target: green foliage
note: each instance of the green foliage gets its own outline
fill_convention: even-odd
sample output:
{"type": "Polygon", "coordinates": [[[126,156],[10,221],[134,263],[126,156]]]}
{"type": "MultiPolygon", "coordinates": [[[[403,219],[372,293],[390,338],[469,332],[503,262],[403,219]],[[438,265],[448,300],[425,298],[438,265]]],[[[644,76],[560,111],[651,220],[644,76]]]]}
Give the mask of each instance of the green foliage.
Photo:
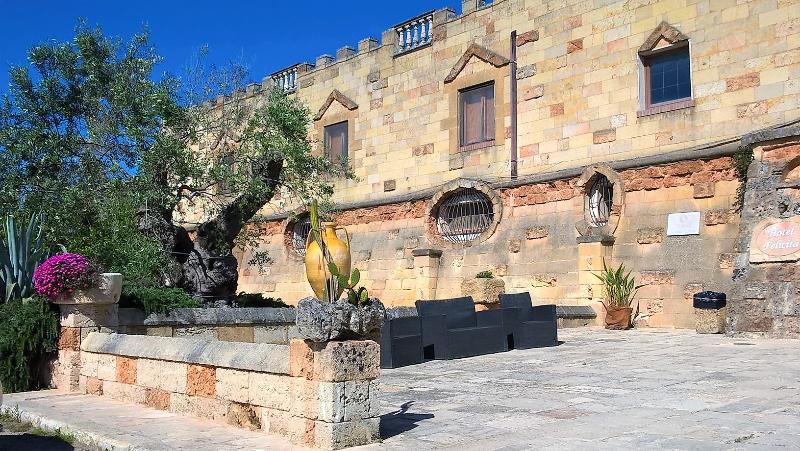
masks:
{"type": "Polygon", "coordinates": [[[740,183],[737,189],[736,202],[737,209],[741,209],[743,205],[745,191],[748,177],[747,178],[748,169],[754,158],[753,150],[750,148],[742,148],[735,153],[734,153],[733,157],[738,178],[740,183]]]}
{"type": "Polygon", "coordinates": [[[360,271],[356,268],[354,268],[349,276],[345,274],[341,274],[334,262],[328,262],[328,270],[333,277],[331,278],[336,280],[336,286],[340,289],[346,290],[348,294],[348,302],[356,306],[362,306],[368,302],[369,298],[368,292],[365,287],[357,287],[357,285],[360,281],[360,271]]]}
{"type": "Polygon", "coordinates": [[[494,276],[492,272],[490,271],[482,271],[478,273],[477,273],[475,277],[477,278],[490,279],[494,278],[494,276]]]}
{"type": "Polygon", "coordinates": [[[17,300],[0,305],[0,376],[5,392],[27,391],[42,388],[41,372],[48,358],[56,351],[59,332],[59,318],[53,307],[39,298],[29,298],[21,301],[17,300]]]}
{"type": "Polygon", "coordinates": [[[138,287],[124,286],[119,305],[124,308],[137,308],[144,311],[148,315],[154,313],[169,313],[171,310],[179,308],[198,308],[202,306],[201,302],[195,298],[188,295],[185,291],[175,288],[145,287],[138,287]]]}
{"type": "Polygon", "coordinates": [[[248,293],[240,292],[235,298],[233,302],[236,307],[247,308],[286,308],[291,306],[286,304],[279,298],[265,297],[259,293],[248,293]]]}
{"type": "Polygon", "coordinates": [[[0,286],[4,287],[5,293],[2,301],[7,302],[11,300],[19,300],[34,295],[33,273],[37,266],[49,257],[50,253],[43,241],[43,219],[41,213],[32,215],[27,227],[21,224],[17,226],[13,215],[6,215],[5,228],[5,239],[0,241],[0,286]]]}
{"type": "Polygon", "coordinates": [[[639,288],[645,285],[635,285],[635,279],[632,275],[631,271],[625,272],[624,264],[621,263],[617,270],[607,266],[605,260],[603,260],[603,271],[599,274],[594,274],[603,284],[605,291],[606,299],[609,304],[618,307],[630,307],[639,288]]]}

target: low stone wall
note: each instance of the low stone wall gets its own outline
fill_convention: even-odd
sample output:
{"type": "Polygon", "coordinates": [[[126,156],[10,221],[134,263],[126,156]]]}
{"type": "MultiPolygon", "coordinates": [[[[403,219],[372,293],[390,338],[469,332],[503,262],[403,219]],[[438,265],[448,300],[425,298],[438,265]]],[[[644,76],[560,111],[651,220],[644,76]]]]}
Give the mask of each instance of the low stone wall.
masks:
{"type": "Polygon", "coordinates": [[[195,338],[175,338],[101,333],[95,332],[88,335],[81,344],[80,391],[170,411],[285,436],[295,443],[319,448],[336,449],[376,442],[379,438],[379,411],[377,378],[379,374],[379,345],[371,341],[350,341],[316,344],[296,339],[285,345],[258,343],[226,343],[195,338]]]}
{"type": "Polygon", "coordinates": [[[171,337],[194,337],[212,340],[252,343],[288,344],[291,339],[298,337],[295,322],[295,313],[293,308],[188,308],[176,309],[167,314],[153,314],[147,317],[141,310],[128,308],[119,308],[119,331],[126,334],[171,337]]]}

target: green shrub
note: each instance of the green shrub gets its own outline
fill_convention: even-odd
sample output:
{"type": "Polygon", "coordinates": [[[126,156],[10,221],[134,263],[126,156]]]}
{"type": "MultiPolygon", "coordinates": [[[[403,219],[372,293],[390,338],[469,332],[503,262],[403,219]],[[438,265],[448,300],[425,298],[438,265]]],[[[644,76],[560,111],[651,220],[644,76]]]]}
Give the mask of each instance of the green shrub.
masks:
{"type": "Polygon", "coordinates": [[[234,298],[234,304],[236,307],[247,308],[273,308],[292,307],[286,304],[279,298],[270,298],[272,297],[265,298],[262,294],[256,293],[247,293],[241,292],[234,298]]]}
{"type": "Polygon", "coordinates": [[[197,308],[202,306],[200,301],[193,297],[189,296],[186,292],[181,289],[176,288],[123,286],[123,291],[121,296],[119,305],[123,308],[137,308],[144,311],[148,315],[154,313],[168,313],[172,310],[178,308],[197,308]]]}
{"type": "Polygon", "coordinates": [[[482,271],[476,274],[476,278],[483,279],[491,279],[495,277],[491,271],[482,271]]]}
{"type": "Polygon", "coordinates": [[[57,349],[57,344],[59,333],[59,317],[53,306],[39,298],[30,298],[10,302],[0,305],[0,378],[6,392],[26,391],[39,389],[43,387],[42,375],[45,364],[57,349]]]}

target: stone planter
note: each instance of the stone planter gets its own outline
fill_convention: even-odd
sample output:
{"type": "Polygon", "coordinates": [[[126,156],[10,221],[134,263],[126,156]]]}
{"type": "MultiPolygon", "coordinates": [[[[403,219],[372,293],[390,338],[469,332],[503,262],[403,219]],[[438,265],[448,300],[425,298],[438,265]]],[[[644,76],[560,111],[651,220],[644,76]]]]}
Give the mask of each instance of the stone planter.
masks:
{"type": "Polygon", "coordinates": [[[61,327],[58,345],[58,362],[54,365],[51,385],[61,389],[75,391],[79,389],[80,355],[80,347],[82,340],[92,331],[111,332],[116,332],[119,326],[118,303],[121,294],[122,282],[122,275],[117,273],[103,273],[100,277],[99,287],[76,291],[68,298],[52,301],[59,306],[61,327]]]}
{"type": "Polygon", "coordinates": [[[503,280],[498,278],[473,278],[471,279],[465,279],[462,283],[461,288],[463,296],[471,296],[475,303],[477,311],[495,308],[499,306],[499,295],[505,293],[505,284],[503,280]]]}
{"type": "Polygon", "coordinates": [[[102,273],[100,276],[100,282],[98,287],[84,290],[76,290],[71,297],[54,301],[55,304],[63,305],[78,304],[86,304],[105,305],[116,304],[120,298],[122,286],[122,274],[116,273],[102,273]]]}
{"type": "Polygon", "coordinates": [[[299,302],[296,309],[296,322],[299,334],[302,338],[319,343],[334,340],[340,340],[379,339],[379,335],[386,316],[385,306],[377,299],[370,299],[368,305],[357,307],[343,299],[333,303],[324,302],[316,298],[306,297],[299,302]]]}

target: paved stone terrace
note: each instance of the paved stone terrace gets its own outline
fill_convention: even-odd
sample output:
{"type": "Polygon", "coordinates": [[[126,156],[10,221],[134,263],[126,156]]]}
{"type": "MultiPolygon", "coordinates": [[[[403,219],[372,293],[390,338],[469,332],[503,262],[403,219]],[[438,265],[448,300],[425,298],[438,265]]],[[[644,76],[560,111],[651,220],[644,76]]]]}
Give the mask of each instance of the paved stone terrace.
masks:
{"type": "Polygon", "coordinates": [[[418,449],[449,448],[462,450],[585,449],[800,449],[800,341],[747,339],[696,334],[692,331],[655,330],[607,331],[600,329],[570,329],[559,331],[563,344],[554,348],[524,350],[454,361],[437,361],[383,372],[381,377],[384,409],[403,412],[385,415],[382,423],[384,444],[363,449],[418,449]]]}
{"type": "MultiPolygon", "coordinates": [[[[691,331],[647,330],[610,332],[598,329],[569,329],[560,331],[561,347],[517,351],[454,361],[437,361],[385,372],[381,376],[385,414],[382,421],[384,443],[358,448],[366,450],[401,449],[517,450],[530,449],[800,449],[800,341],[747,339],[695,334],[691,331]]],[[[114,449],[184,449],[189,450],[292,449],[283,439],[88,395],[70,395],[52,391],[29,394],[6,395],[4,401],[21,400],[22,411],[45,417],[50,425],[70,425],[88,434],[78,434],[108,445],[100,436],[114,439],[114,449]]]]}

